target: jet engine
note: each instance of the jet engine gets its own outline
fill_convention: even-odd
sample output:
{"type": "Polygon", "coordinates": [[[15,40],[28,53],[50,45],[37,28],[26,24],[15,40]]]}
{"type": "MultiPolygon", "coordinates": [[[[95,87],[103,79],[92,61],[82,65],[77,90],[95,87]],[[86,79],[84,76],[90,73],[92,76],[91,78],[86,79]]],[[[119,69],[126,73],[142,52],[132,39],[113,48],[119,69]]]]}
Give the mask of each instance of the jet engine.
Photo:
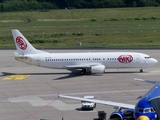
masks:
{"type": "Polygon", "coordinates": [[[115,110],[110,116],[109,120],[136,120],[134,118],[133,111],[135,110],[131,109],[119,108],[115,110]]]}
{"type": "Polygon", "coordinates": [[[109,120],[123,120],[124,117],[122,113],[118,112],[115,112],[111,114],[109,120]]]}
{"type": "Polygon", "coordinates": [[[91,73],[104,73],[105,71],[105,66],[103,65],[98,65],[96,66],[92,66],[91,69],[91,73]]]}

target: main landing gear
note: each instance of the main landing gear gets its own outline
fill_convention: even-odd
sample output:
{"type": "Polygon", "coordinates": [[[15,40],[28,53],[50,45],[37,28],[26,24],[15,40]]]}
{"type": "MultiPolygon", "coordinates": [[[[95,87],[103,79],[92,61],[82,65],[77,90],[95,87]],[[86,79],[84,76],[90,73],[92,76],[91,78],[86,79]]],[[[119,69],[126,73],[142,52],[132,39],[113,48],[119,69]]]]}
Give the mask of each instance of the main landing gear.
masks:
{"type": "Polygon", "coordinates": [[[83,69],[80,71],[80,75],[83,75],[87,73],[91,74],[91,71],[88,69],[83,69]]]}
{"type": "Polygon", "coordinates": [[[143,69],[140,69],[140,73],[144,72],[143,71],[143,69]]]}
{"type": "Polygon", "coordinates": [[[80,71],[80,75],[84,75],[86,71],[82,70],[80,71]]]}

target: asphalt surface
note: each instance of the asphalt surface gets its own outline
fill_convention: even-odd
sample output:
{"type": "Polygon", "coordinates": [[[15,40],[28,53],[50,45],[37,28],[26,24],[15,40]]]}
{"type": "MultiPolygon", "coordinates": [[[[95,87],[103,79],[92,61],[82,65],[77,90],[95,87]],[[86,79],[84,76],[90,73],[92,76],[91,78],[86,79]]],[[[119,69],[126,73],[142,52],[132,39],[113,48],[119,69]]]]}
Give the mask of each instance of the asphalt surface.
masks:
{"type": "MultiPolygon", "coordinates": [[[[16,50],[0,50],[0,109],[0,120],[46,120],[64,120],[97,120],[97,111],[103,110],[107,112],[107,117],[109,117],[110,113],[114,111],[113,106],[109,106],[98,104],[96,108],[92,111],[82,111],[80,101],[73,100],[61,98],[58,98],[58,93],[65,95],[77,96],[82,97],[85,95],[94,95],[98,99],[127,103],[132,104],[136,104],[138,97],[143,95],[154,85],[150,83],[146,83],[134,80],[134,78],[138,78],[157,81],[159,80],[160,71],[160,61],[159,50],[150,50],[117,50],[120,51],[125,51],[140,52],[148,54],[157,59],[159,63],[150,68],[146,69],[145,68],[143,73],[139,73],[139,69],[106,69],[106,72],[102,75],[88,75],[80,76],[78,71],[71,73],[70,71],[64,70],[42,68],[25,64],[17,61],[14,58],[14,54],[12,53],[16,50]]],[[[118,51],[116,50],[88,50],[45,50],[51,52],[75,52],[112,51],[118,51]]]]}

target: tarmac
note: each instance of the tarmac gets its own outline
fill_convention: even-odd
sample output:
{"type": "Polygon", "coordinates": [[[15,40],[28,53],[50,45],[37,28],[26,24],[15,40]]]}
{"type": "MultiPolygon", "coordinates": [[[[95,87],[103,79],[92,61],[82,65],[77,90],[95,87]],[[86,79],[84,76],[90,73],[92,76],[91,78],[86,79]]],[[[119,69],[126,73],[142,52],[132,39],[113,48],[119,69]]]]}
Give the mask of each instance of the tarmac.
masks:
{"type": "Polygon", "coordinates": [[[58,94],[82,97],[86,95],[92,95],[101,100],[120,102],[125,103],[132,104],[136,104],[138,96],[142,96],[154,85],[150,83],[146,83],[134,80],[134,78],[138,78],[148,80],[159,81],[160,70],[160,60],[159,49],[149,50],[150,49],[132,50],[107,50],[103,49],[99,50],[94,49],[92,50],[74,50],[43,50],[50,52],[93,52],[97,52],[126,51],[139,52],[148,54],[159,61],[157,64],[149,68],[145,69],[143,73],[139,73],[139,69],[107,69],[103,75],[79,75],[79,71],[75,71],[72,73],[67,70],[51,69],[38,67],[25,64],[15,60],[14,57],[14,50],[0,50],[0,109],[0,120],[95,120],[98,118],[97,113],[99,111],[103,111],[107,112],[107,119],[114,110],[114,107],[100,104],[97,104],[97,107],[92,111],[81,111],[81,103],[80,101],[62,98],[58,98],[58,94]]]}

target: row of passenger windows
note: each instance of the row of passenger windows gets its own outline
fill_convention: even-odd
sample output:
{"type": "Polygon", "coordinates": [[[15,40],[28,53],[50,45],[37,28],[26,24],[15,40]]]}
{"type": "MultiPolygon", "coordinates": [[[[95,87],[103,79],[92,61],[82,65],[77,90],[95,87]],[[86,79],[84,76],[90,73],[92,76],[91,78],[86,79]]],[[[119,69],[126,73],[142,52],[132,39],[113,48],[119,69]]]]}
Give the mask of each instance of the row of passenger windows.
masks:
{"type": "MultiPolygon", "coordinates": [[[[56,59],[46,58],[46,61],[87,61],[92,59],[91,58],[87,58],[75,59],[56,59]]],[[[102,58],[93,58],[92,60],[101,60],[105,60],[105,58],[101,59],[102,58]]],[[[117,60],[117,58],[107,58],[107,60],[117,60]]]]}

